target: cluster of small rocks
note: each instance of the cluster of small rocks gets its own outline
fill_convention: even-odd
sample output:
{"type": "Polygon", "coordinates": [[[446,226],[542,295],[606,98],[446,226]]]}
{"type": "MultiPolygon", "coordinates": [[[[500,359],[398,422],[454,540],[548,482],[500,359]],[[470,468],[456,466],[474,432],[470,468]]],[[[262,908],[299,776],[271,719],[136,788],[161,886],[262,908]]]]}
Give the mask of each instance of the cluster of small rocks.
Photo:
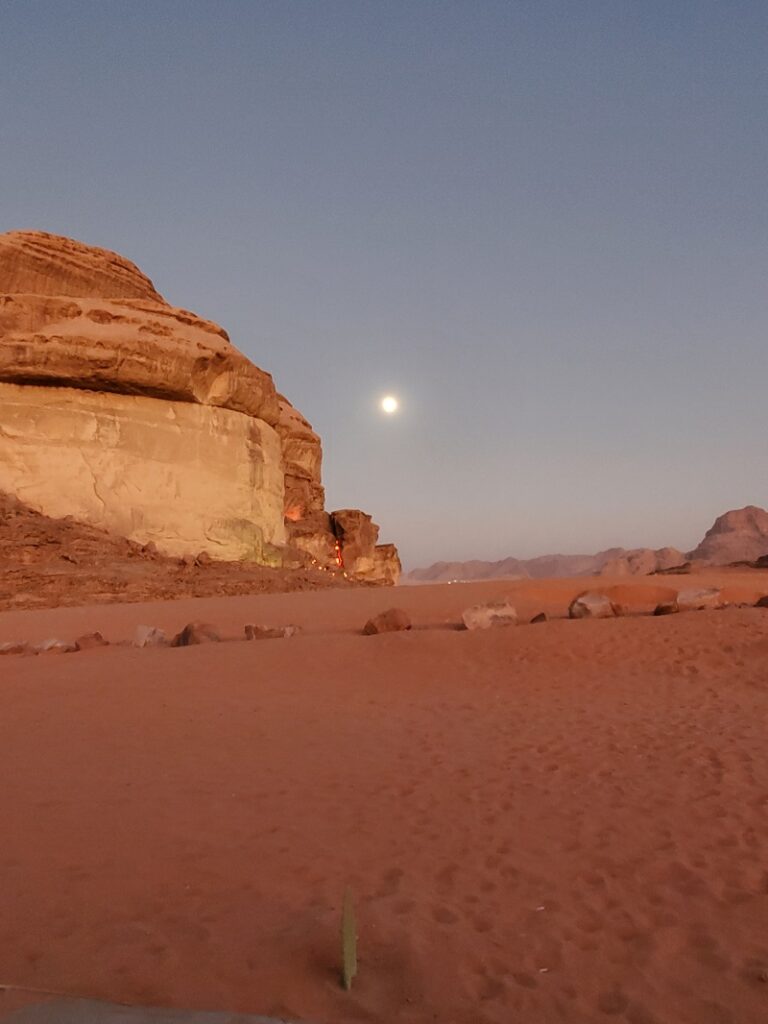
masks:
{"type": "MultiPolygon", "coordinates": [[[[461,616],[461,628],[473,631],[518,625],[519,618],[516,609],[509,600],[502,599],[477,604],[465,609],[461,616]]],[[[630,614],[629,609],[613,600],[609,595],[596,591],[587,591],[574,598],[568,609],[568,618],[573,619],[596,619],[620,617],[630,614]]],[[[653,614],[659,616],[688,611],[723,608],[727,605],[719,589],[690,589],[679,592],[675,600],[659,604],[653,614]]],[[[412,621],[403,609],[392,608],[371,618],[362,629],[365,636],[412,629],[412,621]]],[[[530,624],[546,623],[549,619],[545,612],[540,612],[529,620],[530,624]]],[[[768,595],[762,597],[755,603],[755,607],[768,608],[768,595]]]]}
{"type": "MultiPolygon", "coordinates": [[[[25,641],[0,644],[0,655],[31,655],[55,653],[71,653],[109,646],[128,646],[137,648],[164,647],[176,648],[221,641],[222,637],[214,626],[201,622],[190,622],[177,634],[170,637],[160,628],[144,625],[138,626],[132,640],[110,644],[99,631],[84,635],[71,642],[52,638],[35,644],[25,641]]],[[[245,640],[289,638],[298,634],[300,629],[297,625],[273,626],[246,624],[243,631],[245,640]]]]}
{"type": "MultiPolygon", "coordinates": [[[[162,647],[176,648],[223,641],[219,631],[211,624],[193,621],[171,638],[160,628],[144,625],[138,626],[131,641],[121,641],[111,646],[131,646],[137,648],[162,647]]],[[[100,632],[96,631],[69,641],[52,638],[36,643],[25,641],[0,644],[0,655],[28,655],[74,653],[111,645],[100,632]]],[[[519,620],[515,607],[506,599],[475,604],[462,612],[460,627],[472,631],[517,625],[519,620]]],[[[674,600],[656,605],[653,615],[660,616],[690,611],[725,608],[727,604],[719,589],[682,590],[674,600]]],[[[608,595],[595,591],[587,591],[574,598],[567,611],[570,619],[601,619],[628,615],[628,609],[612,600],[608,595]]],[[[409,614],[402,609],[393,607],[374,616],[365,623],[361,633],[368,636],[411,630],[413,625],[409,614]]],[[[247,624],[243,628],[244,640],[285,639],[299,635],[301,628],[293,624],[278,626],[247,624]]],[[[530,624],[548,622],[547,613],[541,612],[529,619],[530,624]]],[[[768,609],[768,594],[758,599],[754,607],[768,609]]]]}
{"type": "Polygon", "coordinates": [[[108,646],[109,642],[104,638],[100,632],[96,631],[79,637],[73,641],[68,641],[52,638],[36,643],[25,641],[0,644],[0,655],[9,655],[14,654],[23,655],[56,654],[70,653],[108,646]]]}

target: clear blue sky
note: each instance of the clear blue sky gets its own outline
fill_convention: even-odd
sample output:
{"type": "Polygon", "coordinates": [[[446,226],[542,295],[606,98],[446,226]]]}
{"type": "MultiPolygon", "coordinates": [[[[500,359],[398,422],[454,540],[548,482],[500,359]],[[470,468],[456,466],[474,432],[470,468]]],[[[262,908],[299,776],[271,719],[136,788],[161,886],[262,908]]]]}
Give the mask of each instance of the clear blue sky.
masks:
{"type": "Polygon", "coordinates": [[[356,505],[372,512],[411,567],[441,558],[521,556],[622,545],[693,545],[719,512],[749,503],[768,505],[768,3],[713,0],[529,0],[379,0],[208,0],[5,0],[0,9],[0,228],[42,228],[115,249],[136,261],[169,300],[217,320],[308,417],[323,437],[329,507],[356,505]],[[390,389],[403,399],[402,416],[385,420],[375,400],[390,389]]]}

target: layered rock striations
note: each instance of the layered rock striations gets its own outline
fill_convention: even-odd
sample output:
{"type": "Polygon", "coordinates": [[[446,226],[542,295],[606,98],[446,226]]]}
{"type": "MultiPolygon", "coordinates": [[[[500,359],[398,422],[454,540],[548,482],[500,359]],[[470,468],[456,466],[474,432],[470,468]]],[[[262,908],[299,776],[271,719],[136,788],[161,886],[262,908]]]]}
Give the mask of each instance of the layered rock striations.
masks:
{"type": "Polygon", "coordinates": [[[53,385],[166,399],[228,409],[262,420],[274,428],[279,418],[278,400],[271,375],[256,367],[232,345],[222,327],[166,303],[146,277],[128,261],[112,253],[41,232],[10,232],[0,237],[0,381],[33,385],[53,385]]]}
{"type": "MultiPolygon", "coordinates": [[[[324,512],[320,440],[304,417],[276,392],[271,375],[255,366],[232,345],[222,327],[168,304],[133,263],[114,253],[43,232],[11,232],[0,236],[0,489],[53,517],[69,516],[176,556],[205,550],[218,559],[345,567],[332,516],[324,512]]],[[[349,574],[377,580],[396,577],[396,552],[377,552],[374,536],[367,559],[350,567],[349,574]]]]}

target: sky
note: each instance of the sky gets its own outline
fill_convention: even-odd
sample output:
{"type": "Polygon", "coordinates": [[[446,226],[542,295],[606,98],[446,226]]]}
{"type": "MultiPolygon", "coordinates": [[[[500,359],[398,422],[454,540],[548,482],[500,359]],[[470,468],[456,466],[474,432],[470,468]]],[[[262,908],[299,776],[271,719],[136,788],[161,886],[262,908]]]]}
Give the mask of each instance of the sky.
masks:
{"type": "Polygon", "coordinates": [[[267,371],[323,437],[327,506],[369,510],[410,568],[432,561],[594,551],[614,545],[693,547],[721,511],[768,500],[768,3],[742,0],[378,0],[0,0],[0,230],[39,228],[116,250],[138,263],[168,300],[221,323],[241,350],[267,371]],[[388,391],[401,398],[400,414],[386,417],[376,403],[388,391]]]}

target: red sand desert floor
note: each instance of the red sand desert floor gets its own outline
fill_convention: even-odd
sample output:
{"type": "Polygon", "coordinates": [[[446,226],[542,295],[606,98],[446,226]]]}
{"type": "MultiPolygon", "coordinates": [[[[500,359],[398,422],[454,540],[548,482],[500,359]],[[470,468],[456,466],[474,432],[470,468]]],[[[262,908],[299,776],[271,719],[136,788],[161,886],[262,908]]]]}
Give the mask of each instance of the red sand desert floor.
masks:
{"type": "MultiPolygon", "coordinates": [[[[599,621],[559,621],[474,634],[450,629],[462,606],[506,592],[527,612],[561,612],[584,580],[279,595],[0,614],[0,640],[72,636],[93,628],[118,641],[141,623],[177,628],[193,617],[214,622],[235,636],[246,621],[299,622],[307,633],[293,639],[152,650],[114,647],[75,654],[0,658],[2,800],[0,982],[97,998],[199,1009],[229,1009],[338,1024],[621,1021],[631,1024],[758,1024],[768,1017],[768,610],[742,609],[599,621]],[[360,973],[351,994],[338,987],[340,905],[347,884],[357,896],[360,973]],[[370,612],[394,602],[409,608],[421,630],[379,637],[354,635],[370,612]]],[[[690,583],[690,579],[621,584],[635,609],[690,583]]],[[[731,591],[747,600],[768,591],[768,574],[728,575],[731,591]]],[[[0,1016],[34,998],[11,988],[0,995],[0,1016]]]]}

